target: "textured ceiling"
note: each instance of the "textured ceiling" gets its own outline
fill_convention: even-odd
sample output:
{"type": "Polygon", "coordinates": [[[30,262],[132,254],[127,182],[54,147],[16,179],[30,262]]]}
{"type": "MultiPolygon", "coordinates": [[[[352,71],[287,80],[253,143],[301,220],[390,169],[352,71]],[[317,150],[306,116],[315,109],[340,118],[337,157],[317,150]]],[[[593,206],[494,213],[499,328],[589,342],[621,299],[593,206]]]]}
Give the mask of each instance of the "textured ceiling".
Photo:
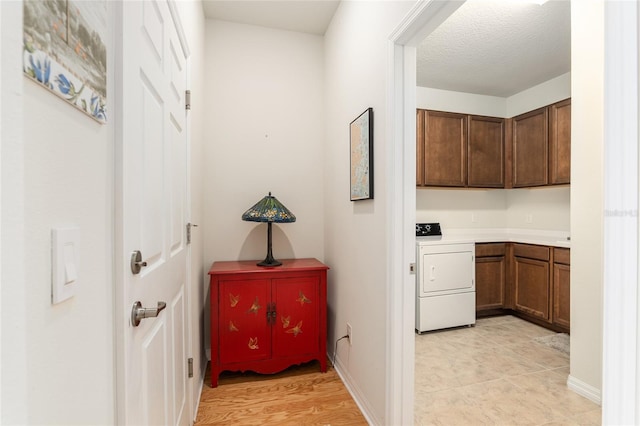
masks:
{"type": "Polygon", "coordinates": [[[417,75],[418,86],[504,97],[510,96],[523,90],[570,71],[570,1],[555,0],[539,5],[523,1],[505,1],[469,0],[425,39],[418,48],[417,75]]]}
{"type": "Polygon", "coordinates": [[[339,1],[329,0],[287,0],[283,1],[265,0],[203,0],[203,9],[207,18],[215,19],[287,30],[320,35],[324,34],[337,8],[339,1]]]}

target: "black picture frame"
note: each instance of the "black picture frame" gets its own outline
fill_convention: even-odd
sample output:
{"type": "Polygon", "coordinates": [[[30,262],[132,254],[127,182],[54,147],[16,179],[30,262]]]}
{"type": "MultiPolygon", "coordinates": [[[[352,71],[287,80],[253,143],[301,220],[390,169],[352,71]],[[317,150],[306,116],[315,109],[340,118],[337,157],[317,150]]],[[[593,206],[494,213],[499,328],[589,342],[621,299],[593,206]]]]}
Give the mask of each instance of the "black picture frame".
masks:
{"type": "Polygon", "coordinates": [[[373,108],[368,108],[350,123],[350,201],[356,201],[374,199],[373,158],[373,108]]]}

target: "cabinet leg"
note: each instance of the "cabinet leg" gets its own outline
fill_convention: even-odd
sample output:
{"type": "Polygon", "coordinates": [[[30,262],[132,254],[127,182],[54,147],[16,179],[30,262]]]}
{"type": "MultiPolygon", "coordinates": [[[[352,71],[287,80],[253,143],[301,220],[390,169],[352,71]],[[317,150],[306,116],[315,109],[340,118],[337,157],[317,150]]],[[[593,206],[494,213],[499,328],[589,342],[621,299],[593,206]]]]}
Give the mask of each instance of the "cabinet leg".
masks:
{"type": "Polygon", "coordinates": [[[320,365],[320,369],[322,373],[326,373],[327,369],[327,362],[326,357],[323,357],[319,359],[320,365]]]}
{"type": "Polygon", "coordinates": [[[218,384],[219,370],[212,365],[211,368],[211,387],[213,388],[217,388],[218,384]]]}

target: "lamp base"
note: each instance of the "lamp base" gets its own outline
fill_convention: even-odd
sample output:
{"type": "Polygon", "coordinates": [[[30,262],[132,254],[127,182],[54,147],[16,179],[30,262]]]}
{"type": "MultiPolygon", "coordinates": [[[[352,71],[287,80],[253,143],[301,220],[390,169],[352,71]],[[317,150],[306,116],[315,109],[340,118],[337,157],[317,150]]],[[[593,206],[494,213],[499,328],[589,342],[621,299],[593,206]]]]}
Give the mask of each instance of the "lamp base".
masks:
{"type": "Polygon", "coordinates": [[[272,267],[281,266],[282,262],[276,260],[271,257],[271,259],[268,255],[266,259],[261,262],[257,263],[257,266],[268,267],[272,267]]]}
{"type": "Polygon", "coordinates": [[[268,267],[274,267],[282,265],[282,263],[273,258],[272,251],[272,223],[268,221],[268,236],[267,251],[267,255],[265,259],[261,262],[256,264],[257,266],[268,267]]]}

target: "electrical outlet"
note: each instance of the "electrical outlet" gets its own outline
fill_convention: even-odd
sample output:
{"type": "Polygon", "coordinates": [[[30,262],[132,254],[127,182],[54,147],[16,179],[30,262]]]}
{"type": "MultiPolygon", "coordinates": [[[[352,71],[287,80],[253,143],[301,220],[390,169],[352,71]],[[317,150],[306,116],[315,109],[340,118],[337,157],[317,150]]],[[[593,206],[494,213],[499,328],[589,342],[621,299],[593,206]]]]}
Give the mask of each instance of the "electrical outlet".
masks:
{"type": "Polygon", "coordinates": [[[350,346],[351,346],[353,342],[352,339],[352,327],[350,323],[347,323],[347,334],[350,346]]]}

